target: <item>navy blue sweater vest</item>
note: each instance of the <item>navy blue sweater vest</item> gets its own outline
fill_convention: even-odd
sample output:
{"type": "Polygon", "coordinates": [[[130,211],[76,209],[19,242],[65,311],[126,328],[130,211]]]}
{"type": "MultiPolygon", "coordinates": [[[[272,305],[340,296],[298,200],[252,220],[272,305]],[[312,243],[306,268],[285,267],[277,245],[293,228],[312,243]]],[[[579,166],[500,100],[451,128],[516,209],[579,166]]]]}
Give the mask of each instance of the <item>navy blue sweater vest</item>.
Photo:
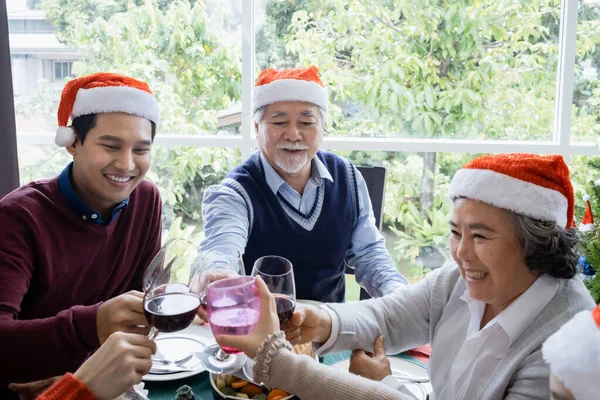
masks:
{"type": "MultiPolygon", "coordinates": [[[[352,232],[358,217],[358,195],[354,168],[341,158],[330,153],[318,151],[316,155],[326,166],[334,181],[324,179],[322,185],[316,190],[323,191],[323,202],[318,215],[319,193],[309,215],[304,215],[293,207],[288,206],[297,216],[307,221],[316,218],[315,226],[309,231],[290,217],[284,208],[285,201],[282,196],[273,194],[266,181],[261,159],[259,153],[254,154],[243,164],[234,169],[227,177],[239,183],[245,190],[248,196],[241,196],[251,201],[249,215],[251,223],[249,238],[245,249],[244,262],[246,273],[250,275],[255,261],[263,255],[277,255],[287,258],[293,263],[297,298],[328,302],[343,302],[345,298],[345,254],[350,247],[352,232]]],[[[225,183],[233,189],[239,191],[234,185],[225,183]]]]}

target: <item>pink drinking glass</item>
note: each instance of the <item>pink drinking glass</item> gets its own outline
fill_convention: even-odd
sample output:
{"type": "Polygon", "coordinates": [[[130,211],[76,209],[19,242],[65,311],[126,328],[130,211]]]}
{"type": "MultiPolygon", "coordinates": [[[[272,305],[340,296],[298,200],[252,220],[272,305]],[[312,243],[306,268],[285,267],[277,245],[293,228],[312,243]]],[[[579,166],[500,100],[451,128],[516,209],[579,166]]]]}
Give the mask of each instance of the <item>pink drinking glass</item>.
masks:
{"type": "MultiPolygon", "coordinates": [[[[207,288],[206,301],[209,323],[214,336],[223,335],[246,335],[253,330],[258,321],[260,313],[260,300],[254,289],[254,277],[244,276],[237,276],[216,281],[209,284],[207,288]]],[[[216,373],[232,373],[242,368],[246,360],[246,356],[239,350],[234,348],[221,348],[216,344],[205,349],[202,355],[202,361],[207,370],[216,373]]]]}

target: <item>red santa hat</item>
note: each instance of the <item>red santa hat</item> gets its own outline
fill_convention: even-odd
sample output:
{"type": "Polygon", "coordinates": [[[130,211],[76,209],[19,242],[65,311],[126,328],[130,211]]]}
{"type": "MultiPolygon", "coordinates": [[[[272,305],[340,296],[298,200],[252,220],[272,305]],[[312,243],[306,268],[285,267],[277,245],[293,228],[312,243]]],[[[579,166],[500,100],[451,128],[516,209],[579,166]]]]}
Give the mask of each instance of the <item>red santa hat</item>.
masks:
{"type": "Polygon", "coordinates": [[[76,138],[74,130],[68,125],[69,121],[79,116],[93,114],[115,112],[121,112],[146,118],[158,125],[159,120],[159,106],[152,92],[146,83],[126,76],[112,73],[98,73],[82,77],[69,81],[63,89],[57,115],[58,123],[58,128],[56,133],[55,142],[58,146],[67,147],[73,144],[76,138]]]}
{"type": "Polygon", "coordinates": [[[282,101],[300,101],[312,103],[318,106],[326,112],[328,108],[328,93],[319,76],[319,71],[317,67],[312,66],[308,68],[281,70],[277,70],[270,68],[264,70],[260,73],[255,86],[253,104],[253,112],[260,108],[270,104],[282,101]]]}
{"type": "Polygon", "coordinates": [[[574,199],[573,190],[569,177],[569,170],[561,155],[548,155],[544,156],[524,153],[485,155],[477,158],[468,163],[455,174],[449,189],[449,196],[451,200],[461,197],[469,198],[536,219],[546,221],[554,221],[561,227],[568,228],[572,226],[574,211],[574,199]]]}
{"type": "Polygon", "coordinates": [[[551,370],[572,393],[576,399],[586,400],[598,398],[598,382],[600,378],[600,305],[592,311],[582,311],[577,314],[546,340],[542,347],[542,354],[544,359],[549,365],[551,370]]]}
{"type": "Polygon", "coordinates": [[[583,199],[586,203],[586,209],[583,217],[581,222],[579,226],[579,231],[584,232],[588,232],[594,229],[594,223],[593,216],[591,208],[590,199],[590,195],[583,195],[583,199]]]}

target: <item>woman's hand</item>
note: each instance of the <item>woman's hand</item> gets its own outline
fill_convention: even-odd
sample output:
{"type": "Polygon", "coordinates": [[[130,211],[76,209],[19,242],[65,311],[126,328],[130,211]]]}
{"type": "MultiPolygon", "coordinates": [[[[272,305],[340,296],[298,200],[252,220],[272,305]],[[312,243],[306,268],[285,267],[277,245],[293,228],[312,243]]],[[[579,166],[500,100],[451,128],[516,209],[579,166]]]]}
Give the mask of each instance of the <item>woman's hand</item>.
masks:
{"type": "Polygon", "coordinates": [[[266,285],[258,275],[255,279],[255,287],[260,298],[260,316],[258,322],[253,330],[249,334],[244,336],[228,335],[220,335],[216,337],[217,343],[221,346],[231,347],[236,348],[244,352],[249,358],[254,358],[261,345],[268,335],[278,331],[280,328],[274,296],[270,293],[266,285]]]}
{"type": "Polygon", "coordinates": [[[120,332],[115,332],[107,340],[74,374],[99,400],[112,399],[120,395],[134,385],[140,383],[143,375],[147,374],[152,365],[151,356],[156,352],[156,344],[145,336],[120,332]]]}
{"type": "Polygon", "coordinates": [[[303,304],[296,304],[296,310],[291,319],[282,326],[288,340],[293,345],[302,344],[311,342],[324,343],[328,340],[331,334],[331,318],[328,312],[324,310],[314,306],[303,304]]]}
{"type": "Polygon", "coordinates": [[[391,375],[391,370],[390,363],[385,351],[384,341],[384,337],[380,336],[375,340],[373,353],[362,350],[354,350],[351,355],[350,362],[349,372],[372,380],[379,381],[383,380],[386,376],[391,375]]]}

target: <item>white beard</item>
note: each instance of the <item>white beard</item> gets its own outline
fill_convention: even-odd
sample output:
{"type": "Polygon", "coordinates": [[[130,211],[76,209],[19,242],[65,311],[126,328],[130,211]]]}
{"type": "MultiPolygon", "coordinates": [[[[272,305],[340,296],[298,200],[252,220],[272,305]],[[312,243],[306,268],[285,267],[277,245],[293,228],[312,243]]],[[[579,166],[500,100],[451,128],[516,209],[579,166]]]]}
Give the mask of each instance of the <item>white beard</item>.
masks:
{"type": "Polygon", "coordinates": [[[297,154],[288,154],[283,151],[285,150],[280,150],[277,154],[274,161],[277,166],[287,173],[292,174],[299,172],[302,168],[306,166],[309,161],[307,151],[298,152],[297,154]]]}

